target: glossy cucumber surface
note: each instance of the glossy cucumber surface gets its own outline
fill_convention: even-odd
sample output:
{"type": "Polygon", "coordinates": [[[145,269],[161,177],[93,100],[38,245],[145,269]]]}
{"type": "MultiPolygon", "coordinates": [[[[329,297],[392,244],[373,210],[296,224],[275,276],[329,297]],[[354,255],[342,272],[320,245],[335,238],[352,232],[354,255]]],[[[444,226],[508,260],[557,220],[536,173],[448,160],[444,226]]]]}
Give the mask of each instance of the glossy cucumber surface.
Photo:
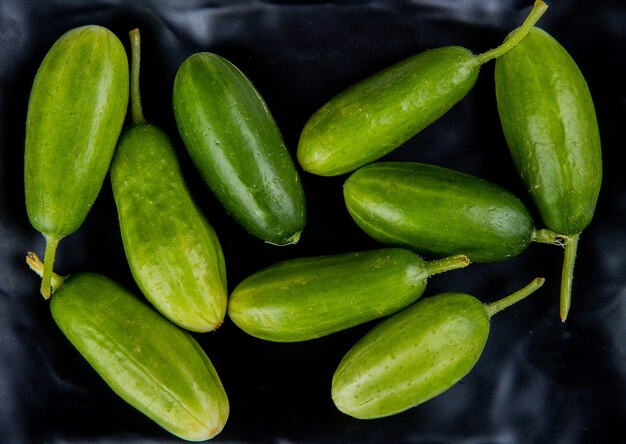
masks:
{"type": "Polygon", "coordinates": [[[231,294],[228,313],[233,322],[249,334],[267,340],[283,342],[303,341],[323,336],[397,311],[418,299],[424,291],[429,273],[425,262],[408,250],[392,248],[284,261],[257,272],[240,283],[231,294]]]}
{"type": "Polygon", "coordinates": [[[53,318],[67,338],[104,380],[120,397],[174,435],[190,441],[206,440],[218,434],[224,426],[229,413],[228,399],[218,376],[208,357],[194,339],[187,333],[179,329],[113,281],[100,275],[89,273],[79,273],[67,278],[51,299],[51,310],[53,318]]]}
{"type": "Polygon", "coordinates": [[[423,299],[382,322],[362,338],[345,356],[339,365],[332,379],[332,399],[339,410],[354,417],[365,419],[388,416],[418,405],[438,395],[452,386],[468,373],[478,361],[487,340],[490,328],[489,317],[483,304],[474,297],[459,293],[447,293],[423,299]]]}
{"type": "Polygon", "coordinates": [[[225,316],[227,305],[227,295],[225,263],[219,239],[207,220],[195,204],[184,182],[173,147],[167,136],[156,126],[143,123],[134,125],[123,133],[111,167],[111,178],[124,248],[133,276],[145,296],[160,312],[177,325],[196,332],[207,332],[220,326],[225,316]]]}
{"type": "Polygon", "coordinates": [[[209,187],[233,217],[248,231],[259,238],[270,243],[281,245],[297,242],[306,223],[306,209],[303,188],[293,161],[285,145],[281,134],[262,97],[244,74],[227,60],[214,54],[205,52],[192,55],[180,67],[175,79],[173,98],[175,116],[180,133],[194,163],[209,187]]]}
{"type": "Polygon", "coordinates": [[[521,253],[531,242],[535,230],[530,213],[521,201],[510,192],[492,183],[467,174],[433,165],[410,162],[380,162],[363,167],[352,174],[344,185],[344,197],[347,208],[356,223],[368,234],[375,239],[386,244],[405,247],[430,257],[440,257],[455,254],[466,254],[472,262],[488,262],[504,260],[521,253]]]}
{"type": "Polygon", "coordinates": [[[520,44],[496,61],[495,77],[498,108],[503,130],[515,164],[547,227],[561,234],[578,234],[591,222],[602,181],[602,163],[600,137],[593,103],[587,83],[575,62],[563,47],[546,32],[535,27],[520,44]]]}

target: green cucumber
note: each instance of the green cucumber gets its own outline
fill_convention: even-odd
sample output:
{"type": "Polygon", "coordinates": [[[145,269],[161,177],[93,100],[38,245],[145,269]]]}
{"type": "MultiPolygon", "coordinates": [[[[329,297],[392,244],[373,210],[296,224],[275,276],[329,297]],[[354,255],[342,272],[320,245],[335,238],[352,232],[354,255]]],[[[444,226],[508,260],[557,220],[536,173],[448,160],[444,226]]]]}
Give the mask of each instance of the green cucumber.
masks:
{"type": "Polygon", "coordinates": [[[298,242],[306,220],[305,198],[301,182],[293,161],[284,143],[282,136],[263,99],[248,78],[230,62],[215,54],[205,52],[192,55],[180,67],[175,79],[173,95],[174,112],[179,131],[193,161],[206,183],[228,211],[247,231],[266,242],[278,245],[292,244],[298,242]]]}
{"type": "MultiPolygon", "coordinates": [[[[95,273],[78,273],[65,278],[53,274],[52,279],[55,293],[51,300],[50,309],[54,320],[65,336],[117,395],[169,432],[188,441],[201,441],[214,437],[223,429],[229,414],[229,402],[216,370],[203,350],[191,336],[168,321],[114,281],[95,273]]],[[[36,272],[41,273],[42,265],[34,254],[30,254],[27,261],[36,272]]]]}
{"type": "Polygon", "coordinates": [[[547,5],[538,0],[524,24],[511,33],[511,37],[499,47],[490,51],[477,55],[462,47],[452,46],[425,51],[398,63],[352,86],[336,96],[314,113],[303,129],[297,150],[298,161],[305,171],[324,176],[334,176],[352,171],[383,156],[392,151],[439,118],[464,97],[474,86],[482,64],[505,53],[519,43],[547,9],[547,5]]]}
{"type": "Polygon", "coordinates": [[[45,298],[50,298],[50,280],[58,243],[64,237],[76,231],[85,219],[103,184],[125,118],[128,101],[128,65],[126,52],[118,38],[106,28],[90,25],[70,30],[59,38],[46,55],[36,74],[28,106],[25,147],[25,199],[28,216],[33,227],[44,235],[46,240],[45,269],[42,279],[41,292],[45,298]]]}
{"type": "Polygon", "coordinates": [[[496,313],[529,295],[543,285],[543,278],[537,278],[524,288],[498,301],[486,306],[473,296],[461,293],[446,293],[426,298],[385,320],[368,333],[344,356],[332,378],[331,396],[337,408],[348,415],[361,419],[371,419],[393,415],[423,403],[449,389],[472,370],[482,353],[490,331],[490,318],[496,313]]]}
{"type": "Polygon", "coordinates": [[[233,322],[250,335],[267,340],[281,342],[303,341],[320,337],[396,312],[418,299],[424,291],[429,276],[446,271],[467,266],[469,262],[466,257],[461,255],[431,262],[424,261],[410,251],[397,248],[391,248],[326,256],[295,259],[281,262],[260,271],[242,281],[232,292],[229,302],[228,313],[233,322]]]}
{"type": "Polygon", "coordinates": [[[111,181],[118,214],[124,248],[133,276],[146,298],[167,318],[181,327],[198,332],[208,332],[220,326],[226,314],[227,295],[225,262],[219,240],[211,226],[195,204],[184,182],[173,146],[167,136],[157,127],[145,121],[141,106],[139,85],[140,43],[139,31],[135,30],[131,32],[132,50],[132,69],[131,104],[133,123],[121,136],[111,167],[111,181]]]}
{"type": "Polygon", "coordinates": [[[591,94],[584,78],[574,60],[556,40],[543,30],[534,27],[520,45],[497,61],[495,70],[496,92],[499,113],[505,137],[515,164],[537,208],[546,227],[568,236],[563,272],[560,311],[561,319],[565,322],[570,304],[574,261],[580,233],[588,226],[593,216],[601,185],[602,175],[602,160],[599,130],[591,94]]]}
{"type": "Polygon", "coordinates": [[[463,253],[473,262],[490,262],[506,260],[524,251],[531,241],[555,244],[560,243],[560,235],[545,229],[539,230],[534,227],[530,212],[518,198],[508,191],[492,183],[470,175],[438,166],[413,162],[378,162],[361,168],[350,176],[344,186],[344,197],[347,209],[354,220],[368,235],[385,244],[405,247],[427,256],[440,257],[463,253]]]}

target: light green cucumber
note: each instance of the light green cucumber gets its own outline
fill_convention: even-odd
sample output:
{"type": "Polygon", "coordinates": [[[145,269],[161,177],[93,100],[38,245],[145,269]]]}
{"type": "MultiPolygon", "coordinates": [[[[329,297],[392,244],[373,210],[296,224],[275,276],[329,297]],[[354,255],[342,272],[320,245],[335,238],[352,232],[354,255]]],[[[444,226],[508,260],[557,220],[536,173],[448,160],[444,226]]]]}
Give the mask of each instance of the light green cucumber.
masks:
{"type": "Polygon", "coordinates": [[[514,162],[546,226],[567,236],[561,291],[560,316],[565,322],[570,306],[574,262],[580,233],[589,225],[593,216],[602,181],[602,160],[599,130],[592,98],[586,82],[574,60],[554,38],[540,28],[533,28],[520,44],[496,63],[495,76],[498,108],[503,130],[514,162]]]}
{"type": "Polygon", "coordinates": [[[461,293],[445,293],[423,299],[402,311],[383,321],[367,334],[345,355],[333,376],[331,393],[333,401],[339,410],[355,418],[370,419],[393,415],[426,402],[450,388],[472,370],[482,353],[490,331],[490,318],[496,313],[529,295],[543,285],[543,278],[537,278],[524,288],[500,300],[486,306],[473,296],[461,293]]]}
{"type": "MultiPolygon", "coordinates": [[[[117,395],[169,432],[185,440],[200,441],[212,438],[223,429],[229,414],[229,402],[216,370],[204,351],[191,336],[168,321],[115,282],[103,276],[92,273],[78,273],[64,279],[53,273],[52,279],[55,292],[51,300],[50,308],[54,321],[72,344],[117,395]]],[[[42,274],[42,264],[32,253],[26,261],[37,272],[42,274]]]]}
{"type": "Polygon", "coordinates": [[[531,241],[560,245],[561,236],[547,229],[536,229],[529,211],[517,197],[508,191],[488,181],[457,171],[433,165],[411,162],[378,162],[363,167],[352,174],[344,185],[344,197],[347,208],[355,222],[370,236],[385,244],[404,247],[431,257],[442,257],[454,254],[465,254],[473,262],[490,262],[506,260],[519,254],[527,248],[531,241]]]}
{"type": "Polygon", "coordinates": [[[106,28],[90,25],[70,30],[59,38],[46,55],[36,74],[28,106],[25,147],[25,199],[28,216],[33,227],[44,235],[46,240],[45,269],[42,279],[41,292],[46,299],[50,296],[50,280],[58,243],[63,237],[75,232],[84,221],[102,186],[125,118],[128,101],[128,65],[126,52],[118,38],[106,28]]]}
{"type": "Polygon", "coordinates": [[[337,95],[313,114],[302,131],[297,151],[298,161],[305,171],[324,176],[333,176],[347,173],[376,160],[395,149],[443,115],[466,95],[475,84],[482,64],[505,53],[520,42],[547,9],[547,5],[538,0],[522,26],[511,33],[511,37],[498,48],[476,55],[463,47],[451,46],[425,51],[400,62],[354,85],[337,95]]]}
{"type": "Polygon", "coordinates": [[[179,326],[197,332],[208,332],[220,326],[226,314],[227,302],[227,291],[225,263],[220,243],[213,229],[193,201],[182,176],[173,146],[167,136],[157,127],[145,121],[141,107],[139,83],[140,45],[139,31],[134,29],[131,34],[133,60],[132,67],[131,108],[133,124],[122,133],[111,167],[111,180],[118,213],[124,249],[134,278],[145,296],[162,314],[179,326]]]}
{"type": "Polygon", "coordinates": [[[269,243],[280,245],[297,243],[306,223],[306,208],[303,188],[292,158],[284,142],[281,134],[262,97],[247,77],[229,61],[215,54],[205,52],[192,55],[180,67],[175,79],[173,95],[174,112],[180,133],[192,159],[208,186],[236,221],[253,235],[269,243]]]}
{"type": "Polygon", "coordinates": [[[228,314],[235,324],[250,335],[267,340],[281,342],[303,341],[320,337],[396,312],[418,299],[424,291],[429,276],[446,271],[467,266],[469,262],[466,257],[461,255],[430,262],[426,262],[406,249],[390,248],[334,255],[295,259],[281,262],[260,271],[242,281],[232,292],[229,302],[228,314]]]}

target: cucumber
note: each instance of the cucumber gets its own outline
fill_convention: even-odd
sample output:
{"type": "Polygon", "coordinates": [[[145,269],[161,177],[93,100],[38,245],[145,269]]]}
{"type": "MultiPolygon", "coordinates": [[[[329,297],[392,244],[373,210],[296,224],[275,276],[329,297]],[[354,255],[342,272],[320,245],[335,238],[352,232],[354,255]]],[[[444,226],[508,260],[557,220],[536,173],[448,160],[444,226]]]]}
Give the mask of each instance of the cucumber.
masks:
{"type": "Polygon", "coordinates": [[[423,299],[385,320],[371,330],[344,356],[332,378],[331,396],[337,408],[341,411],[356,418],[367,419],[379,418],[396,414],[421,404],[449,389],[471,371],[480,357],[487,341],[490,330],[490,318],[498,312],[531,294],[543,285],[543,278],[537,278],[522,289],[500,300],[485,306],[475,297],[462,293],[445,293],[423,299]]]}
{"type": "Polygon", "coordinates": [[[361,168],[350,176],[344,186],[344,197],[347,209],[354,220],[368,235],[385,244],[404,247],[431,257],[440,257],[463,253],[473,262],[490,262],[506,260],[519,254],[527,248],[531,241],[550,243],[558,243],[558,235],[548,230],[539,230],[534,227],[531,213],[516,196],[495,184],[467,174],[438,166],[413,162],[378,162],[361,168]]]}
{"type": "Polygon", "coordinates": [[[46,240],[45,269],[42,279],[41,292],[45,298],[50,298],[50,279],[59,240],[76,231],[85,219],[103,184],[125,118],[128,101],[128,65],[126,53],[122,44],[112,32],[100,26],[89,25],[70,30],[61,36],[47,53],[36,74],[29,100],[26,127],[24,176],[25,180],[25,199],[28,216],[33,227],[44,235],[46,240]]]}
{"type": "Polygon", "coordinates": [[[232,321],[250,335],[267,340],[281,342],[293,342],[314,339],[396,312],[418,299],[424,291],[428,277],[438,273],[467,266],[469,262],[465,256],[458,256],[431,262],[425,262],[413,253],[405,249],[391,248],[335,255],[287,260],[264,269],[243,280],[233,291],[229,301],[228,314],[232,321]]]}
{"type": "Polygon", "coordinates": [[[514,162],[540,214],[545,226],[567,236],[562,282],[560,311],[561,319],[565,322],[570,304],[574,262],[580,233],[591,223],[601,186],[602,176],[602,160],[600,136],[592,98],[586,82],[576,63],[562,46],[546,32],[534,27],[519,46],[496,62],[495,77],[498,109],[504,134],[514,162]]]}
{"type": "MultiPolygon", "coordinates": [[[[229,414],[228,399],[215,368],[203,350],[189,334],[168,321],[114,281],[95,273],[77,273],[64,279],[56,275],[52,277],[56,292],[51,299],[50,308],[54,320],[65,336],[118,396],[172,434],[190,441],[201,441],[214,437],[223,429],[229,414]]],[[[27,260],[34,270],[41,274],[41,264],[32,253],[27,260]]]]}
{"type": "Polygon", "coordinates": [[[180,133],[192,159],[207,185],[237,222],[253,235],[269,243],[280,245],[297,243],[306,223],[306,208],[303,188],[293,161],[278,128],[261,96],[245,75],[230,62],[214,53],[195,53],[183,62],[176,75],[173,94],[174,113],[180,133]]]}
{"type": "Polygon", "coordinates": [[[218,237],[193,200],[183,179],[173,146],[167,136],[157,126],[147,123],[143,116],[139,91],[140,38],[138,29],[130,32],[132,44],[132,68],[131,109],[134,122],[121,136],[111,167],[111,179],[125,253],[135,280],[145,296],[164,316],[179,326],[197,332],[208,332],[220,326],[226,314],[227,296],[225,261],[218,237]]]}
{"type": "Polygon", "coordinates": [[[297,151],[298,161],[304,170],[321,176],[334,176],[350,172],[389,153],[439,118],[464,97],[474,86],[482,64],[505,53],[519,43],[547,9],[546,4],[539,0],[522,26],[511,33],[511,37],[499,47],[478,55],[458,46],[444,47],[423,52],[402,61],[350,87],[333,98],[314,113],[302,130],[297,151]]]}

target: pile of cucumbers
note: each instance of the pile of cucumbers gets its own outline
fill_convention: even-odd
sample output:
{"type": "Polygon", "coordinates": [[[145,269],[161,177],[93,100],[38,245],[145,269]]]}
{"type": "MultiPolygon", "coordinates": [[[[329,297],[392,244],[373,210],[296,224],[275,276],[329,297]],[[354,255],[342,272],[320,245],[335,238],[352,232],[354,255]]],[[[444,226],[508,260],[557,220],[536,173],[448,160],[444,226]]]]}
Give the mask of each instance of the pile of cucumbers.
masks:
{"type": "Polygon", "coordinates": [[[426,51],[397,63],[339,93],[313,115],[302,130],[295,161],[261,95],[240,69],[216,53],[202,52],[188,56],[175,75],[172,110],[183,142],[203,181],[235,221],[253,235],[271,245],[293,245],[306,233],[307,209],[300,171],[323,176],[347,175],[343,190],[346,209],[358,227],[381,244],[379,249],[288,260],[273,264],[240,281],[229,294],[225,259],[218,235],[186,186],[172,141],[164,131],[144,118],[140,93],[140,31],[130,31],[131,63],[122,42],[109,30],[95,24],[72,29],[59,38],[47,53],[35,77],[28,107],[25,148],[25,196],[29,220],[47,240],[43,260],[29,252],[26,263],[41,276],[41,294],[50,301],[51,314],[62,333],[119,396],[172,434],[189,441],[202,441],[218,435],[226,424],[230,408],[227,394],[208,356],[191,335],[217,330],[227,317],[246,333],[266,341],[291,342],[312,340],[376,319],[385,318],[346,353],[334,373],[330,392],[337,409],[356,418],[378,418],[402,412],[435,397],[463,378],[476,364],[488,339],[491,316],[540,289],[545,279],[536,277],[525,287],[489,305],[465,293],[445,293],[420,299],[430,277],[478,262],[503,261],[523,253],[534,241],[564,248],[559,317],[565,322],[570,306],[573,272],[579,236],[592,219],[602,179],[600,140],[592,99],[582,74],[562,45],[535,25],[548,6],[537,0],[527,19],[497,48],[477,55],[457,45],[426,51]],[[513,161],[542,219],[538,225],[520,198],[494,183],[440,166],[414,162],[382,162],[378,160],[442,116],[472,89],[483,63],[495,61],[495,86],[500,120],[513,161]],[[58,242],[81,227],[109,172],[127,264],[144,298],[140,298],[105,276],[86,271],[62,277],[53,271],[58,242]]]}

